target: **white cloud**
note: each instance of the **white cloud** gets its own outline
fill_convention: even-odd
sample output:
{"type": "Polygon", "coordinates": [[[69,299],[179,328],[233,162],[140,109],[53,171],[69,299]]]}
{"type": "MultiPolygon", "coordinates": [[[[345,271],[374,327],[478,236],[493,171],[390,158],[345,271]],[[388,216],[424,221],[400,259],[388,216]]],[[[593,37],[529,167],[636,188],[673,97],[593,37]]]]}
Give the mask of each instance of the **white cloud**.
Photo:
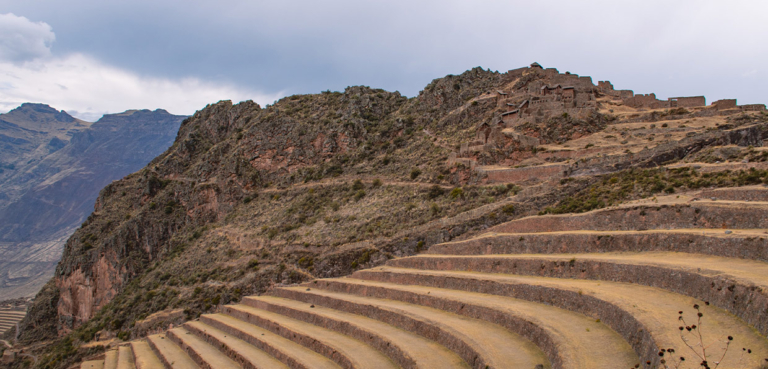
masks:
{"type": "Polygon", "coordinates": [[[73,54],[63,57],[53,57],[43,58],[21,64],[10,61],[0,61],[0,111],[7,111],[25,102],[38,102],[48,104],[58,109],[62,109],[79,118],[92,121],[99,118],[102,114],[119,112],[131,109],[165,109],[174,114],[190,114],[208,104],[227,99],[237,102],[250,99],[262,104],[271,103],[284,94],[264,94],[234,86],[194,78],[172,79],[144,77],[131,72],[107,65],[91,57],[81,54],[73,54]]]}
{"type": "Polygon", "coordinates": [[[41,22],[33,22],[25,17],[9,13],[7,14],[0,14],[0,60],[20,63],[39,58],[51,55],[50,47],[55,40],[55,35],[51,28],[47,23],[41,22]]]}

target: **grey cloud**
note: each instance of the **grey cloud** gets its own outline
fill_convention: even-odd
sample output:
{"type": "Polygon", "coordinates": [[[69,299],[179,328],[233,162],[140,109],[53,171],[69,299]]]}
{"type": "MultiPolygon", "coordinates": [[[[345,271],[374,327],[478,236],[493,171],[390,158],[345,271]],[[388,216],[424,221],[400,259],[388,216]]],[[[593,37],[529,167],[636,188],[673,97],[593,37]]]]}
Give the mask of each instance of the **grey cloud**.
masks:
{"type": "Polygon", "coordinates": [[[11,13],[7,14],[0,14],[0,60],[15,62],[24,62],[51,55],[50,47],[55,40],[55,35],[49,25],[43,22],[33,22],[22,16],[18,16],[11,13]]]}
{"type": "Polygon", "coordinates": [[[356,0],[314,1],[206,1],[140,0],[125,2],[39,0],[34,3],[0,0],[1,7],[53,25],[58,37],[53,53],[84,52],[102,61],[143,75],[173,78],[192,76],[269,92],[310,93],[328,89],[341,91],[346,85],[364,84],[414,95],[432,79],[478,66],[503,71],[537,61],[548,67],[613,81],[617,88],[630,88],[642,93],[655,92],[659,97],[705,94],[709,100],[726,97],[737,97],[741,103],[768,102],[768,92],[759,87],[768,82],[763,66],[768,54],[763,42],[768,36],[762,16],[768,8],[768,2],[700,0],[670,1],[500,1],[485,0],[362,1],[356,0]],[[757,71],[747,77],[741,77],[745,71],[757,71]]]}

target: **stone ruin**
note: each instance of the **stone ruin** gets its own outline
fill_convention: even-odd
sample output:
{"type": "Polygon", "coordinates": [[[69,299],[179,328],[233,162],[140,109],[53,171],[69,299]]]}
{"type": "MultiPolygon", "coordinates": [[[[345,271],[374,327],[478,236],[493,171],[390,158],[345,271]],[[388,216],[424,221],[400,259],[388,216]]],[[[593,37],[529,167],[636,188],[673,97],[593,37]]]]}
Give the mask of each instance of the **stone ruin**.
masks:
{"type": "Polygon", "coordinates": [[[560,73],[554,68],[543,68],[539,63],[532,63],[530,66],[511,70],[506,73],[506,78],[513,86],[495,91],[495,95],[498,109],[505,110],[490,121],[479,123],[475,129],[476,135],[471,142],[462,143],[458,152],[450,155],[448,164],[461,163],[475,170],[476,165],[475,154],[513,145],[519,149],[534,148],[541,144],[539,139],[515,132],[512,128],[528,123],[541,123],[558,116],[568,115],[578,119],[583,119],[598,110],[597,97],[607,97],[637,109],[703,108],[727,114],[738,111],[766,111],[765,104],[737,105],[736,99],[727,99],[717,100],[707,107],[705,96],[671,97],[666,100],[659,100],[654,93],[644,94],[636,94],[631,90],[616,90],[610,81],[599,81],[595,86],[590,76],[581,76],[568,72],[560,73]]]}
{"type": "MultiPolygon", "coordinates": [[[[624,105],[636,108],[656,109],[677,108],[707,107],[705,96],[677,97],[671,97],[666,100],[659,100],[654,93],[644,94],[634,94],[632,90],[615,90],[609,81],[599,81],[597,87],[601,94],[612,97],[616,100],[620,100],[624,105]]],[[[724,110],[737,109],[743,111],[766,111],[766,106],[763,104],[737,105],[737,99],[722,99],[712,103],[709,108],[716,110],[724,110]]]]}
{"type": "Polygon", "coordinates": [[[482,152],[501,147],[513,142],[519,148],[537,147],[541,143],[537,138],[524,135],[509,129],[526,123],[540,123],[564,114],[578,118],[583,118],[597,110],[597,90],[592,81],[591,77],[568,73],[561,74],[554,68],[545,69],[535,62],[530,66],[509,71],[506,78],[511,82],[523,77],[529,79],[520,86],[515,86],[510,91],[496,90],[496,94],[498,108],[507,110],[494,118],[491,122],[482,122],[476,126],[476,134],[473,141],[461,144],[458,154],[451,155],[450,162],[464,164],[474,168],[474,161],[467,159],[477,152],[482,152]]]}

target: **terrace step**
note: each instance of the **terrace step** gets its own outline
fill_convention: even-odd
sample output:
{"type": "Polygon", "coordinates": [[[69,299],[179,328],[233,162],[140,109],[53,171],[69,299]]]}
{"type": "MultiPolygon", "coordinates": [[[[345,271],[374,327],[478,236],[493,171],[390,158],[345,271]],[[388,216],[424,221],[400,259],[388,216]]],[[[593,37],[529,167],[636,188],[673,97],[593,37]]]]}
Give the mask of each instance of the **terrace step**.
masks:
{"type": "Polygon", "coordinates": [[[449,255],[424,255],[388,261],[390,267],[446,271],[470,271],[486,273],[499,273],[560,278],[570,278],[613,281],[638,284],[655,287],[690,296],[727,310],[748,322],[764,335],[768,333],[768,263],[757,261],[693,254],[669,252],[646,252],[640,253],[557,254],[453,256],[449,255]]]}
{"type": "MultiPolygon", "coordinates": [[[[735,345],[753,350],[745,367],[757,367],[768,355],[768,341],[745,322],[720,308],[709,306],[693,298],[651,287],[617,282],[568,279],[452,271],[431,271],[384,267],[356,272],[355,277],[365,280],[346,278],[317,281],[327,289],[393,298],[404,301],[419,300],[424,301],[429,296],[437,303],[438,293],[445,294],[445,301],[457,300],[454,290],[471,291],[476,293],[475,299],[465,299],[467,304],[486,298],[484,294],[510,297],[548,304],[581,313],[600,320],[617,331],[632,345],[642,361],[650,360],[658,363],[658,348],[676,348],[681,351],[678,311],[683,311],[689,323],[697,324],[692,316],[695,311],[692,306],[699,304],[704,315],[705,345],[718,341],[709,352],[716,351],[725,344],[725,337],[733,336],[735,345]]],[[[720,368],[740,368],[744,364],[740,362],[741,351],[729,350],[720,368]]]]}
{"type": "Polygon", "coordinates": [[[118,356],[118,350],[114,349],[113,350],[109,350],[105,352],[104,367],[104,369],[115,369],[117,368],[118,356]]]}
{"type": "Polygon", "coordinates": [[[130,345],[123,345],[118,347],[118,358],[116,368],[119,369],[135,369],[135,364],[134,355],[130,345]]]}
{"type": "Polygon", "coordinates": [[[229,358],[237,362],[244,367],[250,368],[267,369],[286,369],[287,366],[263,351],[258,349],[247,342],[228,334],[223,331],[201,322],[197,321],[191,321],[184,324],[184,328],[190,332],[206,341],[211,345],[217,347],[229,358]]]}
{"type": "Polygon", "coordinates": [[[417,335],[382,322],[360,315],[345,312],[320,306],[311,307],[306,303],[288,299],[268,296],[246,297],[242,303],[287,316],[342,333],[362,341],[383,352],[404,368],[468,368],[467,364],[460,357],[443,346],[417,335]]]}
{"type": "Polygon", "coordinates": [[[321,355],[303,346],[270,331],[223,314],[207,314],[200,317],[200,321],[247,342],[271,355],[292,368],[333,369],[340,368],[336,363],[321,355]]]}
{"type": "Polygon", "coordinates": [[[677,229],[671,230],[625,231],[571,231],[536,233],[489,233],[470,239],[437,244],[430,247],[426,254],[471,255],[512,254],[550,254],[575,253],[621,252],[670,251],[711,255],[716,256],[768,261],[768,230],[762,229],[677,229]]]}
{"type": "Polygon", "coordinates": [[[164,368],[164,365],[152,350],[148,342],[144,340],[131,341],[131,346],[134,356],[136,369],[157,369],[164,368]]]}
{"type": "Polygon", "coordinates": [[[167,331],[167,337],[174,341],[180,347],[202,368],[241,368],[241,365],[236,362],[220,351],[213,347],[201,338],[193,334],[183,327],[179,327],[167,331]]]}
{"type": "Polygon", "coordinates": [[[549,361],[543,352],[531,341],[496,324],[413,303],[381,299],[318,289],[318,284],[313,284],[309,292],[305,287],[279,288],[273,292],[279,296],[370,317],[418,334],[441,344],[459,355],[473,368],[483,368],[487,365],[494,368],[533,367],[540,364],[550,368],[549,361]]]}
{"type": "Polygon", "coordinates": [[[26,313],[24,311],[8,310],[0,310],[0,315],[12,315],[25,316],[26,313]]]}
{"type": "Polygon", "coordinates": [[[0,312],[0,319],[12,319],[10,320],[20,319],[24,318],[25,313],[20,313],[8,311],[4,311],[6,312],[0,312]]]}
{"type": "Polygon", "coordinates": [[[88,361],[85,361],[81,363],[80,368],[83,369],[103,369],[104,367],[104,360],[92,360],[88,361]]]}
{"type": "Polygon", "coordinates": [[[157,356],[159,360],[163,363],[166,368],[178,369],[199,368],[196,362],[183,350],[164,334],[158,334],[147,337],[147,341],[150,346],[157,356]]]}
{"type": "Polygon", "coordinates": [[[244,305],[223,306],[225,314],[266,329],[302,345],[331,359],[344,368],[397,368],[398,366],[382,353],[360,341],[345,335],[320,327],[264,310],[244,305]]]}
{"type": "Polygon", "coordinates": [[[752,201],[759,201],[768,202],[768,187],[761,185],[756,185],[754,186],[749,186],[704,190],[699,193],[699,196],[706,198],[714,197],[720,200],[752,201]]]}
{"type": "Polygon", "coordinates": [[[577,214],[566,214],[531,216],[510,221],[488,229],[488,233],[529,233],[582,230],[617,231],[660,229],[685,229],[737,227],[743,229],[759,229],[768,228],[768,202],[714,201],[704,199],[702,200],[673,203],[638,203],[629,204],[577,214]]]}

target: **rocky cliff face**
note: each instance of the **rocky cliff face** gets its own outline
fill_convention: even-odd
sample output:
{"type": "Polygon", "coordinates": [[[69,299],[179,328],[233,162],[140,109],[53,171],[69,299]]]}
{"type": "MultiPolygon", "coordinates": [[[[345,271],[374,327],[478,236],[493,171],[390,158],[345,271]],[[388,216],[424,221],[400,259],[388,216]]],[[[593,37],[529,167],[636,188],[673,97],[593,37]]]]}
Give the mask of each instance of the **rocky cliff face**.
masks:
{"type": "MultiPolygon", "coordinates": [[[[57,270],[55,279],[60,295],[57,308],[64,332],[91,318],[96,311],[114,298],[133,277],[143,272],[149,264],[183,246],[173,237],[184,231],[222,220],[256,190],[298,182],[310,178],[320,178],[342,174],[339,156],[354,153],[371,136],[379,121],[384,120],[408,100],[400,95],[382,91],[355,87],[341,93],[291,97],[266,110],[249,101],[234,106],[229,102],[222,102],[203,109],[182,125],[175,143],[167,152],[157,158],[145,169],[107,187],[100,194],[93,214],[67,243],[64,256],[57,270]]],[[[392,119],[390,130],[382,133],[387,136],[395,135],[397,122],[392,119]]]]}
{"type": "Polygon", "coordinates": [[[183,117],[172,115],[164,111],[133,111],[105,116],[96,123],[82,122],[44,105],[25,104],[0,118],[7,123],[9,136],[13,132],[26,132],[26,144],[13,147],[5,146],[2,159],[12,164],[13,170],[7,168],[0,179],[0,195],[4,200],[0,205],[0,252],[3,256],[0,266],[0,295],[4,298],[33,295],[52,274],[53,269],[60,258],[64,242],[92,210],[96,195],[105,185],[142,167],[171,144],[183,117]]]}

